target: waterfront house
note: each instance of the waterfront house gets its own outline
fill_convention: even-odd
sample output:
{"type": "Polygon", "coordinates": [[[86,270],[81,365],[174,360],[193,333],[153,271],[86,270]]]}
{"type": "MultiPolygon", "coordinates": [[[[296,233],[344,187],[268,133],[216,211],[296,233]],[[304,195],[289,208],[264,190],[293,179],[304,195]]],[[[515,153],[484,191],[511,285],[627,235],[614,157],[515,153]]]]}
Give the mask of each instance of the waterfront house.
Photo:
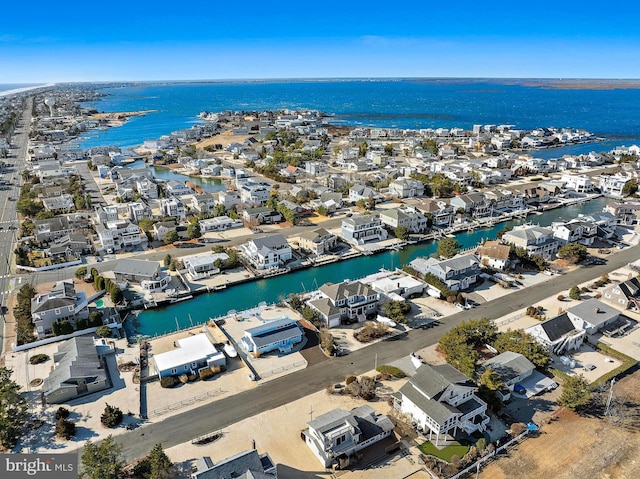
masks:
{"type": "Polygon", "coordinates": [[[587,193],[593,191],[594,187],[592,183],[591,178],[584,174],[563,174],[560,181],[563,182],[566,189],[574,191],[578,193],[587,193]]]}
{"type": "Polygon", "coordinates": [[[468,194],[453,197],[450,201],[451,206],[457,209],[462,208],[467,214],[471,214],[475,218],[482,218],[491,215],[492,211],[492,206],[490,200],[487,199],[483,193],[470,193],[468,194]]]}
{"type": "Polygon", "coordinates": [[[629,309],[633,308],[637,311],[640,311],[640,279],[633,277],[625,281],[608,286],[602,293],[602,299],[607,302],[629,309]]]}
{"type": "Polygon", "coordinates": [[[183,183],[175,180],[169,180],[165,185],[165,189],[167,196],[172,196],[179,197],[184,195],[193,194],[193,191],[183,183]]]}
{"type": "Polygon", "coordinates": [[[219,262],[223,264],[230,258],[226,253],[205,253],[196,255],[182,257],[182,260],[185,268],[192,280],[197,280],[215,275],[220,272],[220,268],[215,264],[219,262]]]}
{"type": "Polygon", "coordinates": [[[497,241],[485,241],[485,243],[477,249],[476,253],[480,259],[480,263],[485,266],[496,269],[500,271],[504,271],[509,267],[510,261],[509,257],[510,251],[510,247],[497,241]]]}
{"type": "Polygon", "coordinates": [[[477,256],[473,253],[467,253],[458,255],[448,259],[441,260],[434,258],[417,258],[410,262],[410,266],[423,275],[429,273],[434,275],[451,290],[456,291],[461,291],[466,289],[476,282],[480,271],[480,262],[477,256]]]}
{"type": "Polygon", "coordinates": [[[153,228],[153,237],[158,241],[164,241],[166,234],[172,231],[176,231],[176,225],[175,221],[171,220],[172,221],[158,222],[154,223],[153,228]]]}
{"type": "MultiPolygon", "coordinates": [[[[49,376],[44,379],[42,390],[44,399],[49,404],[63,403],[85,395],[106,389],[110,387],[109,374],[105,363],[98,354],[96,343],[91,336],[79,336],[61,342],[53,358],[54,366],[49,376]]],[[[100,349],[106,353],[113,352],[113,348],[105,347],[104,340],[97,340],[102,347],[100,349]]]]}
{"type": "Polygon", "coordinates": [[[510,351],[506,351],[484,362],[480,368],[479,375],[490,369],[496,373],[503,381],[504,387],[496,391],[499,397],[502,401],[506,401],[510,398],[515,386],[523,381],[527,378],[531,377],[535,369],[535,365],[521,354],[510,351]]]}
{"type": "Polygon", "coordinates": [[[138,178],[135,185],[137,191],[143,198],[152,199],[158,199],[158,188],[156,183],[150,179],[146,178],[138,178]]]}
{"type": "Polygon", "coordinates": [[[617,222],[617,218],[612,214],[607,211],[596,213],[579,217],[582,221],[587,222],[595,226],[595,234],[597,238],[606,241],[616,236],[617,222]]]}
{"type": "Polygon", "coordinates": [[[264,324],[245,330],[244,336],[241,340],[240,343],[245,350],[257,357],[276,350],[282,353],[290,353],[296,345],[303,341],[304,331],[295,320],[288,317],[278,319],[264,322],[264,324]]]}
{"type": "Polygon", "coordinates": [[[380,212],[380,218],[381,222],[393,230],[401,226],[407,228],[409,232],[416,233],[424,232],[427,228],[428,221],[425,215],[415,208],[404,205],[397,208],[385,209],[380,212]]]}
{"type": "Polygon", "coordinates": [[[184,203],[177,197],[172,196],[167,198],[162,198],[160,201],[160,209],[164,217],[172,217],[180,219],[186,218],[186,211],[184,203]]]}
{"type": "Polygon", "coordinates": [[[292,259],[292,251],[285,237],[281,234],[275,234],[275,235],[256,238],[240,246],[240,252],[251,264],[255,268],[260,270],[277,268],[283,265],[288,261],[292,259]]]}
{"type": "Polygon", "coordinates": [[[567,221],[561,221],[553,222],[551,226],[554,237],[564,245],[571,243],[574,244],[578,243],[587,246],[591,246],[596,238],[597,226],[592,222],[586,221],[581,218],[567,221]]]}
{"type": "Polygon", "coordinates": [[[360,245],[372,241],[378,241],[387,239],[388,235],[381,222],[380,215],[376,214],[363,215],[342,219],[341,235],[346,241],[353,244],[360,245]]]}
{"type": "Polygon", "coordinates": [[[459,429],[469,434],[478,431],[484,431],[489,422],[489,418],[486,414],[487,404],[475,394],[477,387],[467,376],[448,364],[432,366],[424,363],[417,370],[415,375],[398,392],[393,394],[394,406],[400,413],[407,416],[420,432],[429,434],[428,438],[431,442],[435,434],[435,445],[438,446],[440,438],[449,434],[455,437],[459,429]]]}
{"type": "Polygon", "coordinates": [[[440,228],[448,227],[453,223],[455,216],[455,208],[443,200],[436,200],[428,199],[417,205],[415,208],[421,211],[427,216],[432,218],[432,226],[440,228]]]}
{"type": "Polygon", "coordinates": [[[336,409],[322,415],[307,423],[307,428],[302,433],[307,445],[318,459],[323,467],[329,467],[335,463],[339,463],[341,467],[348,466],[352,457],[358,452],[388,437],[393,433],[394,425],[387,416],[377,414],[371,406],[364,405],[349,411],[336,409]]]}
{"type": "Polygon", "coordinates": [[[393,181],[389,184],[389,193],[392,197],[403,198],[419,197],[424,195],[424,185],[422,182],[412,178],[402,177],[404,178],[399,178],[393,181]]]}
{"type": "Polygon", "coordinates": [[[328,283],[323,284],[319,289],[319,297],[306,303],[311,307],[315,309],[320,313],[325,324],[330,328],[339,326],[342,320],[353,322],[364,322],[367,316],[376,312],[379,294],[369,286],[359,281],[349,282],[346,281],[338,284],[328,283]]]}
{"type": "Polygon", "coordinates": [[[314,256],[320,256],[329,253],[332,249],[336,247],[338,240],[337,236],[329,232],[323,228],[320,228],[304,232],[299,235],[298,241],[300,248],[304,251],[309,253],[314,256]]]}
{"type": "Polygon", "coordinates": [[[407,298],[417,295],[421,296],[425,288],[425,283],[414,278],[402,272],[385,272],[375,273],[375,274],[361,280],[371,286],[375,290],[391,300],[396,300],[403,301],[407,298]]]}
{"type": "Polygon", "coordinates": [[[153,282],[158,281],[162,278],[164,274],[161,270],[160,263],[156,261],[141,260],[128,258],[118,260],[113,270],[116,282],[121,283],[128,283],[141,284],[144,282],[153,282]]]}
{"type": "Polygon", "coordinates": [[[638,223],[638,219],[640,216],[640,203],[636,202],[625,202],[623,203],[610,203],[606,205],[604,211],[613,215],[616,219],[618,224],[630,226],[638,223]]]}
{"type": "Polygon", "coordinates": [[[72,281],[63,281],[56,284],[50,291],[39,294],[31,299],[31,316],[38,338],[40,339],[53,334],[53,323],[59,324],[63,321],[68,320],[74,327],[77,319],[88,319],[89,312],[86,294],[82,291],[76,291],[72,281]]]}
{"type": "Polygon", "coordinates": [[[275,464],[268,454],[269,453],[259,454],[255,449],[248,451],[244,451],[224,459],[216,463],[213,462],[210,457],[206,456],[197,460],[195,471],[190,475],[191,479],[228,479],[232,478],[241,479],[277,479],[277,468],[275,464]]]}
{"type": "Polygon", "coordinates": [[[176,375],[187,374],[196,374],[200,371],[212,367],[219,367],[226,366],[226,358],[223,352],[218,352],[209,339],[206,334],[202,333],[177,340],[175,343],[177,347],[170,351],[153,355],[152,360],[157,374],[159,378],[176,375]]]}
{"type": "Polygon", "coordinates": [[[528,224],[516,226],[511,230],[505,233],[502,238],[502,242],[506,244],[512,244],[518,247],[525,249],[529,255],[536,255],[548,260],[553,259],[560,245],[560,241],[554,237],[552,229],[528,224]]]}

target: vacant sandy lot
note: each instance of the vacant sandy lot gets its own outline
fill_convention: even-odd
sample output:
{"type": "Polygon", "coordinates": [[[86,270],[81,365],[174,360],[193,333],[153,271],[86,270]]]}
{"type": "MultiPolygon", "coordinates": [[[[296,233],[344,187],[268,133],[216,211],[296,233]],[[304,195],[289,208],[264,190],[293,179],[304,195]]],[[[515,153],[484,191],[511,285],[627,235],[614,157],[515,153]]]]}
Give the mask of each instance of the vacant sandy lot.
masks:
{"type": "MultiPolygon", "coordinates": [[[[516,449],[511,451],[507,457],[503,457],[489,465],[479,476],[485,479],[506,479],[510,478],[527,479],[551,478],[558,479],[593,478],[623,479],[640,477],[640,435],[635,428],[622,428],[611,425],[608,420],[594,417],[582,417],[563,409],[558,415],[559,420],[543,425],[541,436],[526,440],[516,449]]],[[[636,372],[618,382],[615,389],[615,398],[619,401],[627,400],[636,405],[640,402],[640,372],[636,372]]]]}

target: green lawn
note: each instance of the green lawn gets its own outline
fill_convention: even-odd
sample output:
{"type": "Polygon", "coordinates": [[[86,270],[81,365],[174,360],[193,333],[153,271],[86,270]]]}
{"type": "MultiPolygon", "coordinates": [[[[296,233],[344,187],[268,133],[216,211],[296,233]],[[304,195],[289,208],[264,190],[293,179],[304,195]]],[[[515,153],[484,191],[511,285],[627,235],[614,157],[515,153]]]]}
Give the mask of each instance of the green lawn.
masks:
{"type": "Polygon", "coordinates": [[[437,449],[435,445],[428,441],[418,446],[419,450],[426,455],[432,455],[451,463],[451,457],[455,455],[461,458],[470,450],[470,446],[461,444],[456,442],[441,449],[437,449]]]}

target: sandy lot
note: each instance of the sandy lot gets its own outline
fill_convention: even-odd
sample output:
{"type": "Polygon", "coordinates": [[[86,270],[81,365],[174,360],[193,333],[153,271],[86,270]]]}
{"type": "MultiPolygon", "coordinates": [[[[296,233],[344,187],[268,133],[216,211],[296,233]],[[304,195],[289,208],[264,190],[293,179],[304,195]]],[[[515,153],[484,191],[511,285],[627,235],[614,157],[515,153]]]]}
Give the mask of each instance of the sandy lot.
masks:
{"type": "MultiPolygon", "coordinates": [[[[506,479],[516,477],[523,479],[553,478],[558,479],[590,478],[625,479],[640,477],[640,435],[635,427],[622,428],[611,425],[609,420],[591,416],[583,417],[562,409],[557,416],[558,420],[543,425],[541,436],[527,440],[506,456],[494,462],[481,472],[480,477],[486,479],[506,479]]],[[[635,373],[617,382],[615,396],[618,401],[629,401],[637,405],[640,399],[640,371],[635,373]]]]}
{"type": "MultiPolygon", "coordinates": [[[[350,410],[363,404],[363,401],[340,395],[328,395],[325,391],[321,391],[278,408],[260,414],[235,424],[223,430],[221,438],[209,445],[197,446],[187,443],[170,448],[166,452],[174,462],[187,461],[187,465],[199,457],[210,456],[215,462],[234,454],[251,448],[253,439],[259,452],[267,452],[278,466],[278,477],[282,479],[297,479],[331,477],[300,437],[300,432],[305,428],[308,421],[336,408],[350,410]]],[[[385,466],[375,471],[377,475],[370,475],[369,471],[365,473],[347,473],[346,478],[376,478],[405,477],[420,468],[404,459],[385,466]]],[[[404,384],[404,380],[382,382],[378,393],[385,396],[398,389],[404,384]]],[[[377,400],[369,403],[379,413],[388,413],[390,408],[384,400],[377,400]]]]}

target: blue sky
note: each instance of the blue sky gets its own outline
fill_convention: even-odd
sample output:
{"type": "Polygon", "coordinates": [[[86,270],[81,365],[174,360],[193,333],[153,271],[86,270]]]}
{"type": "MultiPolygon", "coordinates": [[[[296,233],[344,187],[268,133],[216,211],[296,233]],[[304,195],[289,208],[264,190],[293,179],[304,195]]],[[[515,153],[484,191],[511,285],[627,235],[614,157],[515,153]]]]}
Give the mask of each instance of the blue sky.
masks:
{"type": "Polygon", "coordinates": [[[4,2],[0,32],[0,83],[120,80],[172,80],[195,79],[355,77],[463,77],[640,78],[640,2],[612,0],[605,3],[588,0],[548,2],[421,1],[276,1],[271,2],[199,0],[180,2],[152,1],[56,2],[38,0],[27,2],[4,2]]]}

